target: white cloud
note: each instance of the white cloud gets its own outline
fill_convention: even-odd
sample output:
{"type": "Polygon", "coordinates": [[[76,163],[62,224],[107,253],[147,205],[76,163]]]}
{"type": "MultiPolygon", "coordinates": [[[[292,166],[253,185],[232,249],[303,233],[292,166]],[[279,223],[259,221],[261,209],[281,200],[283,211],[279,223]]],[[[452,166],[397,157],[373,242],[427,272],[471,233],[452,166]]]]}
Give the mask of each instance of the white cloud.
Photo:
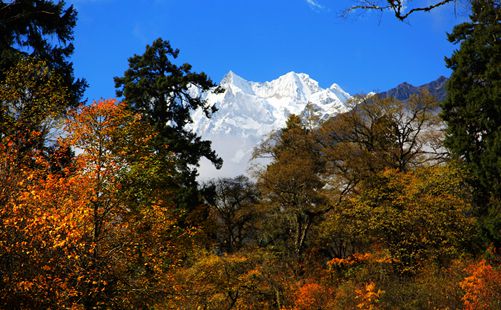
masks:
{"type": "Polygon", "coordinates": [[[325,8],[316,1],[318,0],[306,0],[307,3],[312,7],[318,9],[322,9],[325,8]]]}

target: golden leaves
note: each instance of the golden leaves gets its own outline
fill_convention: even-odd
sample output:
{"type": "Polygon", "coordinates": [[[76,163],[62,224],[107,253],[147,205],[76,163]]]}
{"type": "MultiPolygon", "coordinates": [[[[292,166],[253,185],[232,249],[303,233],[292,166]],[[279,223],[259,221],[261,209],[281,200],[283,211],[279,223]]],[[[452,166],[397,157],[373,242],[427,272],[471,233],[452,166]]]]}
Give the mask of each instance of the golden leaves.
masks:
{"type": "MultiPolygon", "coordinates": [[[[140,208],[124,195],[123,175],[134,168],[136,176],[148,179],[150,171],[148,165],[152,163],[155,151],[150,142],[156,133],[141,118],[113,100],[104,100],[70,112],[71,117],[66,126],[67,134],[58,141],[62,147],[68,149],[77,149],[77,156],[69,158],[65,166],[54,172],[46,155],[33,152],[19,160],[19,165],[11,165],[18,154],[13,146],[24,147],[28,142],[25,136],[18,139],[9,136],[0,142],[0,199],[3,204],[0,213],[2,228],[0,232],[0,251],[12,261],[11,267],[3,271],[5,290],[0,290],[0,300],[8,300],[7,291],[24,297],[20,300],[31,300],[38,304],[46,304],[50,307],[78,308],[83,301],[97,305],[101,304],[111,290],[119,290],[121,295],[116,301],[124,304],[133,303],[139,291],[151,292],[155,289],[155,295],[162,285],[161,276],[174,264],[178,262],[176,255],[180,251],[173,246],[172,240],[184,231],[174,226],[177,222],[167,190],[147,196],[140,208]]],[[[34,139],[42,134],[34,130],[29,136],[34,139]]]]}
{"type": "Polygon", "coordinates": [[[378,309],[378,303],[380,299],[384,292],[380,289],[376,290],[376,283],[371,281],[365,284],[363,289],[355,289],[356,298],[358,299],[357,309],[369,310],[378,309]]]}
{"type": "Polygon", "coordinates": [[[391,264],[399,262],[399,260],[395,258],[390,257],[388,254],[380,252],[372,253],[366,252],[368,253],[356,253],[346,258],[334,258],[328,261],[327,265],[329,269],[338,268],[336,269],[343,268],[365,263],[380,264],[391,264]]]}

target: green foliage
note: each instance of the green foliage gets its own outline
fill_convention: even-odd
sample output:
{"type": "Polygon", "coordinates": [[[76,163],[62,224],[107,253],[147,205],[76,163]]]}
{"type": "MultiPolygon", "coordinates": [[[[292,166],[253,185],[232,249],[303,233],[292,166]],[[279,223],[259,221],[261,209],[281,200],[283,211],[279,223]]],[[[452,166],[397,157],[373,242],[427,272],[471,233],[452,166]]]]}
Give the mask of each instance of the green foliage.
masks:
{"type": "Polygon", "coordinates": [[[171,151],[175,153],[183,170],[187,169],[186,165],[197,165],[200,157],[204,156],[211,160],[216,166],[220,166],[222,162],[210,148],[210,142],[201,140],[193,133],[187,130],[185,126],[191,123],[190,112],[201,107],[208,117],[215,111],[213,107],[208,106],[201,96],[189,94],[190,87],[198,87],[200,91],[209,91],[216,86],[204,73],[191,73],[191,65],[185,64],[178,66],[172,63],[170,58],[177,59],[180,50],[173,49],[168,41],[157,39],[152,45],[148,45],[144,54],[140,56],[136,55],[129,59],[129,68],[122,78],[115,78],[118,96],[123,96],[130,108],[144,115],[146,120],[150,121],[159,132],[161,136],[170,147],[171,151]]]}
{"type": "MultiPolygon", "coordinates": [[[[265,170],[260,173],[258,180],[258,187],[263,196],[264,204],[268,204],[270,208],[270,213],[274,214],[273,218],[277,217],[284,219],[285,227],[276,227],[275,229],[281,230],[275,238],[283,239],[290,253],[298,257],[302,255],[311,226],[329,209],[326,204],[326,200],[321,190],[325,184],[319,175],[323,167],[313,132],[305,127],[298,116],[290,115],[285,129],[273,136],[257,150],[255,156],[267,156],[273,158],[273,162],[267,166],[265,170]]],[[[275,226],[277,219],[272,219],[275,226]]]]}
{"type": "Polygon", "coordinates": [[[169,145],[168,156],[174,155],[176,168],[178,176],[171,186],[178,187],[178,202],[181,206],[192,208],[199,203],[196,178],[199,161],[203,156],[212,161],[217,168],[221,167],[222,161],[211,148],[211,141],[204,141],[192,131],[185,127],[192,122],[190,113],[197,109],[202,109],[208,118],[215,111],[215,107],[210,107],[201,96],[201,91],[213,91],[216,85],[203,73],[195,73],[191,71],[191,65],[185,63],[179,66],[171,62],[178,57],[179,50],[173,49],[168,41],[156,39],[151,46],[147,45],[144,55],[135,55],[129,59],[129,69],[125,71],[124,76],[114,78],[118,96],[123,96],[130,109],[141,114],[159,133],[156,139],[160,145],[169,145]],[[196,95],[192,92],[200,92],[196,95]]]}
{"type": "Polygon", "coordinates": [[[461,175],[461,171],[451,166],[438,166],[436,167],[422,168],[405,173],[394,170],[385,170],[365,185],[362,194],[351,199],[347,205],[340,210],[344,224],[352,227],[360,240],[374,244],[389,250],[392,258],[398,259],[399,272],[415,274],[426,264],[433,263],[447,265],[452,259],[461,255],[473,242],[475,219],[468,215],[470,208],[464,196],[467,189],[461,175]]]}
{"type": "Polygon", "coordinates": [[[390,277],[381,284],[385,292],[381,301],[385,308],[394,309],[396,308],[401,309],[461,309],[461,298],[463,293],[458,284],[465,275],[462,269],[464,262],[458,261],[454,261],[446,268],[440,268],[432,264],[428,265],[423,269],[413,278],[405,278],[401,279],[390,277]]]}
{"type": "Polygon", "coordinates": [[[447,65],[453,72],[447,86],[447,98],[442,105],[443,111],[442,115],[448,126],[446,144],[453,154],[464,160],[473,177],[472,183],[475,188],[475,195],[474,200],[477,214],[481,217],[481,223],[487,241],[494,241],[498,246],[501,241],[501,101],[501,46],[500,42],[501,30],[500,18],[501,14],[501,3],[497,0],[474,0],[472,4],[472,10],[471,21],[456,26],[448,38],[451,42],[461,44],[459,50],[455,51],[451,57],[446,59],[447,65]]]}
{"type": "Polygon", "coordinates": [[[29,56],[46,61],[49,67],[60,75],[71,96],[67,104],[77,105],[86,86],[85,80],[74,78],[72,63],[67,60],[73,52],[74,46],[70,43],[73,38],[73,30],[76,20],[76,12],[72,6],[65,8],[65,1],[39,0],[22,1],[16,0],[14,1],[0,1],[0,81],[4,76],[5,71],[15,65],[22,57],[29,56]]]}
{"type": "MultiPolygon", "coordinates": [[[[31,58],[27,58],[20,61],[4,73],[4,78],[0,83],[0,142],[15,152],[15,156],[10,159],[12,165],[19,169],[24,165],[33,165],[33,159],[34,153],[42,153],[46,156],[53,158],[52,163],[61,167],[53,166],[53,169],[60,169],[65,160],[63,157],[55,158],[63,155],[57,145],[53,145],[55,139],[53,130],[68,107],[67,103],[71,96],[62,78],[43,61],[37,61],[31,58]]],[[[71,156],[71,154],[67,152],[66,155],[71,156]]]]}
{"type": "Polygon", "coordinates": [[[50,69],[47,63],[43,61],[37,61],[33,59],[22,59],[10,69],[4,73],[4,78],[0,85],[0,135],[4,136],[25,130],[28,131],[39,131],[44,137],[50,129],[49,122],[60,116],[65,112],[70,95],[66,88],[62,79],[57,73],[50,69]]]}

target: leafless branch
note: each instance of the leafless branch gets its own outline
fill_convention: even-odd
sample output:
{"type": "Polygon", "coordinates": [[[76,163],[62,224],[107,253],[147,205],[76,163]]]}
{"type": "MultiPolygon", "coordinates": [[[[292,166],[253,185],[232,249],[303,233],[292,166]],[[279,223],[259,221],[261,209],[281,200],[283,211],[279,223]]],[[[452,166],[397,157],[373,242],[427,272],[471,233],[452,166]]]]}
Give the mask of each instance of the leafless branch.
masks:
{"type": "Polygon", "coordinates": [[[341,14],[345,16],[357,10],[368,10],[384,12],[387,11],[392,11],[395,16],[398,20],[403,21],[409,17],[412,14],[416,12],[428,12],[438,7],[442,6],[451,2],[455,2],[458,0],[444,0],[436,2],[426,6],[420,6],[414,7],[408,10],[407,11],[407,7],[410,1],[402,0],[383,0],[384,4],[381,4],[376,1],[368,0],[358,0],[358,4],[350,7],[341,14]]]}

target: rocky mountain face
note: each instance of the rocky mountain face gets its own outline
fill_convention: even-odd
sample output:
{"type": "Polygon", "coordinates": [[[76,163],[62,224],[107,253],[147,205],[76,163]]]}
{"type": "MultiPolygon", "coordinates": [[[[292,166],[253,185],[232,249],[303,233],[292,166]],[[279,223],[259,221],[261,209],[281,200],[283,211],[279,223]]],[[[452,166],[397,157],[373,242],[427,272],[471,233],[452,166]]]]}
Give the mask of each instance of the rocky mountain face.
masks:
{"type": "Polygon", "coordinates": [[[378,93],[378,95],[384,98],[390,97],[394,97],[400,100],[405,100],[409,98],[412,94],[418,94],[421,90],[425,89],[429,91],[438,101],[444,101],[446,93],[445,86],[447,81],[447,77],[441,76],[436,80],[426,84],[419,86],[414,86],[406,82],[400,84],[396,87],[384,92],[378,93]]]}

